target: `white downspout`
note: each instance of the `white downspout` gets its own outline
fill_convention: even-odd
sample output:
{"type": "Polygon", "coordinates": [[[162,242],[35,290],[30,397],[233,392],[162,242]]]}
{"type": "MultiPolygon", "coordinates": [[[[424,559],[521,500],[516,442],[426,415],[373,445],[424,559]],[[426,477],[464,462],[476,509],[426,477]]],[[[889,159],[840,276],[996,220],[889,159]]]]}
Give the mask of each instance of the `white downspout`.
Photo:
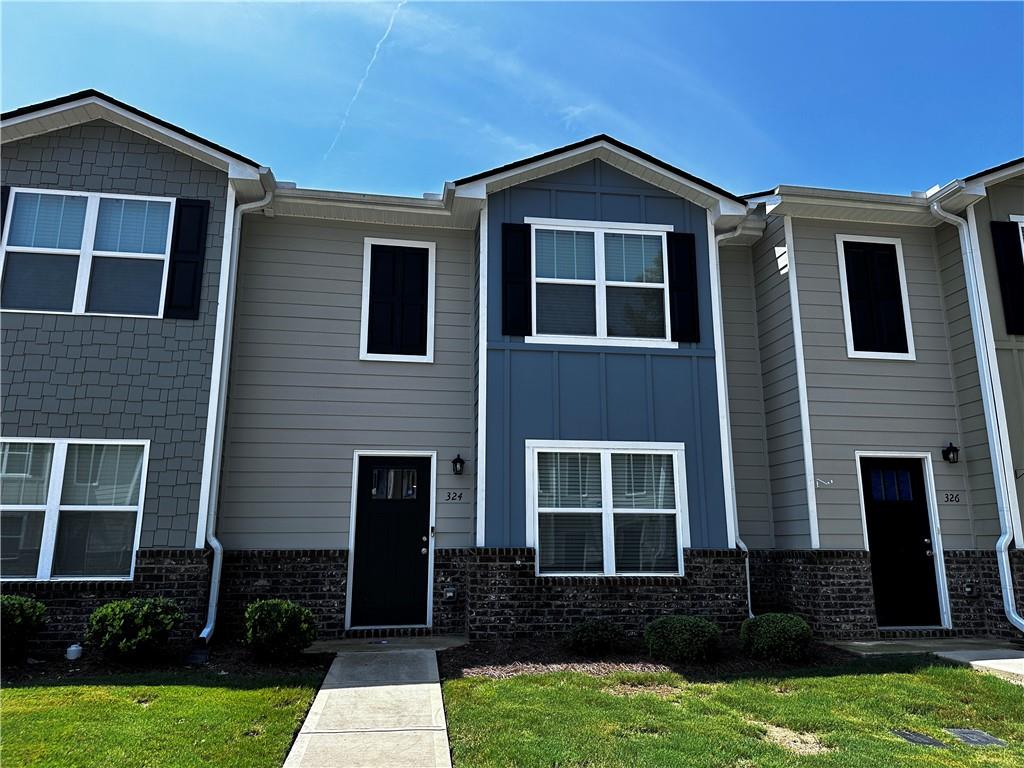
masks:
{"type": "Polygon", "coordinates": [[[223,338],[216,390],[216,419],[213,425],[215,449],[211,458],[211,476],[206,517],[206,539],[213,551],[207,621],[199,637],[208,644],[213,634],[216,623],[223,558],[223,546],[216,535],[217,511],[220,472],[223,449],[223,431],[226,415],[227,393],[233,325],[233,314],[242,216],[246,213],[264,207],[270,203],[273,196],[273,188],[271,184],[262,200],[235,206],[230,235],[232,243],[227,264],[222,265],[217,324],[223,338]]]}
{"type": "MultiPolygon", "coordinates": [[[[735,543],[743,554],[745,568],[748,616],[753,619],[754,615],[752,608],[752,588],[750,570],[750,557],[748,547],[740,536],[740,531],[738,515],[738,506],[736,502],[736,489],[735,472],[731,472],[731,487],[725,490],[732,495],[733,500],[732,509],[734,520],[735,543]]],[[[735,229],[715,236],[715,252],[719,262],[718,276],[721,281],[720,256],[720,247],[723,242],[739,235],[743,225],[742,221],[735,229]]],[[[729,416],[729,405],[728,400],[723,406],[723,416],[729,424],[731,430],[731,420],[729,416]]],[[[725,320],[723,311],[722,322],[723,350],[724,355],[725,320]]],[[[728,386],[726,382],[726,391],[728,394],[728,386]]],[[[725,369],[723,359],[723,371],[725,369]]]]}
{"type": "Polygon", "coordinates": [[[995,389],[992,373],[991,349],[988,340],[992,338],[988,317],[981,311],[983,287],[978,279],[980,255],[973,250],[968,221],[943,209],[940,200],[930,203],[930,210],[935,217],[956,227],[963,256],[971,319],[979,369],[979,375],[995,483],[997,507],[1001,530],[995,549],[997,557],[1005,614],[1013,626],[1024,633],[1024,620],[1016,608],[1012,574],[1009,556],[1009,544],[1014,535],[1010,512],[1006,470],[1001,449],[1001,432],[1003,428],[994,414],[995,398],[1001,395],[995,389]]]}

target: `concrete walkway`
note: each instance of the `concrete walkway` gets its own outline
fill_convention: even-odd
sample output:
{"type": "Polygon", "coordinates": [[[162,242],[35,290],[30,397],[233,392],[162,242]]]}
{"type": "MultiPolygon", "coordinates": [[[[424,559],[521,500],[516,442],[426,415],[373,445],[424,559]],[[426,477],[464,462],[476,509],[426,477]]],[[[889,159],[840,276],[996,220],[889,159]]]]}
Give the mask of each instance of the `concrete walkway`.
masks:
{"type": "Polygon", "coordinates": [[[285,763],[284,768],[451,768],[451,762],[435,652],[427,649],[376,648],[363,646],[337,654],[285,763]]]}
{"type": "Polygon", "coordinates": [[[932,639],[914,639],[836,642],[835,646],[862,656],[897,654],[930,653],[940,658],[969,666],[982,671],[998,675],[1014,683],[1024,685],[1024,645],[995,639],[953,638],[936,638],[932,639]]]}

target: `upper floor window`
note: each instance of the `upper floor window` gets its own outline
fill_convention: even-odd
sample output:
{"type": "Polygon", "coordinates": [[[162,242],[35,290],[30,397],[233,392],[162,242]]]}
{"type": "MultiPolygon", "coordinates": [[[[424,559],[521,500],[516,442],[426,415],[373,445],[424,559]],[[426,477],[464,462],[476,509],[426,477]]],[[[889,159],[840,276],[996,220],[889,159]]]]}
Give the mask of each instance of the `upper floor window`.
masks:
{"type": "Polygon", "coordinates": [[[684,451],[682,444],[646,443],[622,445],[590,442],[528,441],[527,484],[533,531],[532,542],[537,548],[537,572],[552,575],[610,575],[679,574],[683,572],[682,552],[688,541],[684,451]]]}
{"type": "Polygon", "coordinates": [[[361,319],[360,358],[366,360],[424,362],[433,362],[434,338],[435,243],[427,242],[366,238],[364,245],[363,280],[361,319]]]}
{"type": "Polygon", "coordinates": [[[0,574],[5,578],[38,579],[63,578],[130,578],[133,572],[143,506],[148,444],[144,441],[30,440],[11,439],[0,443],[0,574]]]}
{"type": "Polygon", "coordinates": [[[901,240],[894,238],[836,235],[848,357],[906,360],[916,359],[901,240]]]}
{"type": "Polygon", "coordinates": [[[1009,217],[1009,221],[994,220],[990,222],[995,263],[1006,333],[1010,335],[1024,335],[1024,303],[1021,299],[1024,294],[1024,215],[1014,214],[1009,217]]]}
{"type": "Polygon", "coordinates": [[[0,308],[8,310],[136,316],[160,316],[163,305],[171,247],[171,233],[175,204],[174,198],[136,197],[29,189],[13,189],[9,204],[0,259],[0,308]]]}

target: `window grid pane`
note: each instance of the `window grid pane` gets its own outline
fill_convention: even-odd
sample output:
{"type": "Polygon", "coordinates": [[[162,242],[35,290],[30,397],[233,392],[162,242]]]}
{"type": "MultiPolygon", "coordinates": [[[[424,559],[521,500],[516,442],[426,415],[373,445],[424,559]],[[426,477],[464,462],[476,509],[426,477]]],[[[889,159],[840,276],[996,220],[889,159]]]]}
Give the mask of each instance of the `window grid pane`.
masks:
{"type": "Polygon", "coordinates": [[[76,255],[13,252],[9,250],[6,254],[0,303],[6,309],[53,311],[71,311],[73,307],[80,257],[76,255]]]}
{"type": "Polygon", "coordinates": [[[676,532],[676,518],[674,514],[627,513],[614,515],[615,560],[617,573],[678,573],[678,556],[676,532]]]}
{"type": "Polygon", "coordinates": [[[53,576],[128,576],[131,571],[131,562],[133,554],[136,518],[136,511],[119,511],[90,510],[86,511],[60,511],[53,562],[53,576]]]}
{"type": "Polygon", "coordinates": [[[605,274],[608,281],[664,284],[662,244],[662,237],[658,235],[647,235],[616,233],[605,233],[605,274]]]}
{"type": "Polygon", "coordinates": [[[602,515],[598,513],[543,513],[539,515],[540,573],[604,573],[602,525],[602,515]]]}
{"type": "Polygon", "coordinates": [[[7,245],[34,248],[80,249],[84,227],[87,198],[83,196],[16,192],[7,245]]]}
{"type": "Polygon", "coordinates": [[[53,451],[53,445],[44,444],[4,442],[0,454],[0,503],[5,505],[46,506],[53,451]]]}
{"type": "Polygon", "coordinates": [[[3,510],[0,514],[0,573],[6,578],[36,577],[45,510],[3,510]]]}
{"type": "Polygon", "coordinates": [[[161,201],[111,198],[100,198],[94,248],[98,251],[133,253],[161,254],[165,253],[170,215],[170,202],[161,201]]]}
{"type": "Polygon", "coordinates": [[[611,455],[613,500],[613,508],[618,509],[661,509],[672,510],[676,509],[673,456],[653,454],[625,454],[617,453],[611,455]]]}
{"type": "Polygon", "coordinates": [[[665,294],[663,288],[645,288],[608,286],[606,290],[607,304],[607,332],[609,337],[665,339],[667,335],[665,317],[665,294]]]}
{"type": "Polygon", "coordinates": [[[536,333],[587,336],[596,336],[597,332],[595,287],[588,285],[554,284],[538,283],[536,287],[537,304],[536,311],[536,333]]]}
{"type": "Polygon", "coordinates": [[[108,444],[91,445],[83,444],[68,445],[61,499],[61,506],[138,506],[142,472],[143,446],[108,444]]]}
{"type": "Polygon", "coordinates": [[[159,314],[160,295],[162,290],[165,264],[164,260],[126,258],[122,257],[97,257],[92,260],[86,311],[99,313],[155,316],[159,314]]]}
{"type": "Polygon", "coordinates": [[[536,233],[536,269],[538,278],[551,278],[581,280],[595,280],[595,256],[594,233],[538,229],[536,233]]]}

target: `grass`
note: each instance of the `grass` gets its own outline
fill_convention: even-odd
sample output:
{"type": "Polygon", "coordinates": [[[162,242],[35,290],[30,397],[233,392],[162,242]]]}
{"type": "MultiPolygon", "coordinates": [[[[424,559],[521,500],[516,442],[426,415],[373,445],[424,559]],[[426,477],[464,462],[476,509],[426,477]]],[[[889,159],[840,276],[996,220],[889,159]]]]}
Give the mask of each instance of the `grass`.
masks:
{"type": "Polygon", "coordinates": [[[790,672],[778,677],[766,676],[696,683],[670,672],[648,673],[618,672],[601,678],[571,671],[498,679],[475,677],[447,680],[443,689],[455,768],[571,768],[628,767],[771,768],[791,767],[878,768],[949,766],[1014,767],[1024,765],[1024,689],[992,676],[933,662],[928,656],[857,660],[837,667],[790,672]],[[1008,742],[1007,748],[970,748],[942,730],[947,727],[980,728],[1008,742]],[[939,749],[909,745],[890,733],[895,728],[923,731],[949,746],[939,749]]]}
{"type": "Polygon", "coordinates": [[[279,768],[322,680],[322,671],[316,670],[285,676],[268,674],[238,675],[183,670],[179,672],[131,673],[6,687],[0,694],[2,729],[0,736],[0,763],[6,768],[83,768],[97,766],[131,766],[135,768],[181,768],[216,765],[220,768],[279,768]]]}

